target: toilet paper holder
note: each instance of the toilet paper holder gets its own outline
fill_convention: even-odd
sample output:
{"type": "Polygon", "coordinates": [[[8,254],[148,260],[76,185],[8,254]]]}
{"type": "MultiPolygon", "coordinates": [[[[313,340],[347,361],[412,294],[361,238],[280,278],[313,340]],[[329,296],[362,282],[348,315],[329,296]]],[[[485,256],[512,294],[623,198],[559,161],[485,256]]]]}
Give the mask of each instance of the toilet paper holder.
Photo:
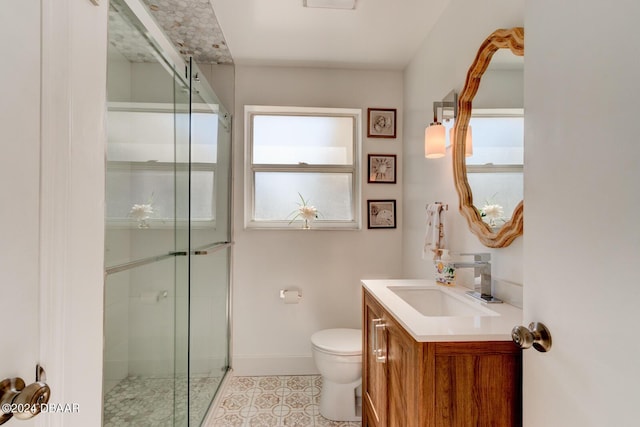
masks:
{"type": "Polygon", "coordinates": [[[297,290],[293,290],[281,289],[279,295],[281,300],[282,299],[283,299],[285,304],[297,304],[302,297],[301,293],[297,290]]]}

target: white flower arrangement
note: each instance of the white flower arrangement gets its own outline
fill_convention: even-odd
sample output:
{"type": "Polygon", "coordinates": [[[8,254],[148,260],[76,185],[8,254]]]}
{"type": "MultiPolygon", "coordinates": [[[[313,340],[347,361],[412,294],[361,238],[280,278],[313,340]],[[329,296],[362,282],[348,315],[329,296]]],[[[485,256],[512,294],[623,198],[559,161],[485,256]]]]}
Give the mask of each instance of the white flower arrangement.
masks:
{"type": "Polygon", "coordinates": [[[501,220],[504,221],[503,214],[504,216],[504,208],[500,205],[495,203],[491,203],[487,201],[484,206],[480,210],[480,215],[484,220],[485,217],[490,227],[497,227],[497,221],[501,220]]]}
{"type": "Polygon", "coordinates": [[[309,201],[304,199],[302,195],[299,192],[298,195],[301,201],[298,208],[292,212],[289,216],[294,215],[292,219],[288,222],[290,224],[299,218],[302,218],[304,222],[303,227],[305,229],[310,229],[310,222],[318,218],[319,213],[316,207],[309,204],[309,201]]]}
{"type": "Polygon", "coordinates": [[[154,213],[153,208],[151,204],[134,204],[129,212],[130,216],[139,221],[142,220],[147,219],[154,213]]]}
{"type": "Polygon", "coordinates": [[[145,204],[134,204],[130,210],[129,215],[137,221],[138,221],[138,228],[149,228],[149,225],[146,220],[150,218],[154,214],[153,203],[153,193],[145,204]]]}
{"type": "Polygon", "coordinates": [[[491,219],[495,220],[501,218],[504,214],[504,210],[502,206],[497,204],[485,204],[481,210],[481,215],[491,220],[491,219]]]}

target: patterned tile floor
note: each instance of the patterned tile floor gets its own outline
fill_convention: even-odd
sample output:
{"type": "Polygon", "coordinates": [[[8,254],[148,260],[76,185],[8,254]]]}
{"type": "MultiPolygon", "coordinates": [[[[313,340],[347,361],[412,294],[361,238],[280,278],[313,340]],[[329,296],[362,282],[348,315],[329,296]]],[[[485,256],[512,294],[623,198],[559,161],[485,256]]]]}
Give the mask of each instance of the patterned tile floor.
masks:
{"type": "Polygon", "coordinates": [[[353,427],[360,426],[361,422],[338,422],[327,420],[319,414],[319,395],[323,379],[319,376],[264,376],[262,377],[231,377],[223,390],[212,418],[206,427],[277,427],[281,426],[304,427],[326,426],[331,427],[353,427]]]}
{"type": "MultiPolygon", "coordinates": [[[[104,396],[103,427],[173,427],[174,403],[174,396],[183,397],[182,404],[178,403],[175,408],[176,420],[176,425],[186,425],[186,381],[179,379],[175,382],[173,378],[152,378],[132,376],[126,378],[121,381],[104,396]]],[[[221,381],[220,377],[191,378],[191,398],[190,425],[198,425],[204,417],[207,410],[221,381]]]]}

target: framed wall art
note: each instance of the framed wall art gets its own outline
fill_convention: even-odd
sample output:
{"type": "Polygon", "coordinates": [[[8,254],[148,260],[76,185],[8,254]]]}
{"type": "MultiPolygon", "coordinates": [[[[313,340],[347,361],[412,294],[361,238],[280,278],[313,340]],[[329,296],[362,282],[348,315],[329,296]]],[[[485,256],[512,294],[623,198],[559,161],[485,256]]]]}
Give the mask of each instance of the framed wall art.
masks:
{"type": "Polygon", "coordinates": [[[367,205],[368,229],[390,228],[396,228],[396,200],[368,200],[367,205]]]}
{"type": "Polygon", "coordinates": [[[367,136],[371,138],[396,138],[396,109],[372,108],[368,108],[368,116],[367,120],[368,126],[367,136]]]}
{"type": "Polygon", "coordinates": [[[368,154],[368,183],[383,183],[396,184],[396,155],[388,154],[368,154]]]}

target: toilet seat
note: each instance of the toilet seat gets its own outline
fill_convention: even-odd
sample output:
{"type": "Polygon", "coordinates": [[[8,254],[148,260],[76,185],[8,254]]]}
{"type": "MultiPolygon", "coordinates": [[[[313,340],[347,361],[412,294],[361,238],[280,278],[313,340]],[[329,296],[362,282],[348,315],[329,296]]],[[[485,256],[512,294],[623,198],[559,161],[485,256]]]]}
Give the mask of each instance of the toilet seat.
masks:
{"type": "Polygon", "coordinates": [[[347,356],[354,356],[362,354],[362,334],[360,329],[336,328],[338,329],[327,329],[316,332],[311,337],[312,346],[317,350],[324,353],[347,356]]]}

